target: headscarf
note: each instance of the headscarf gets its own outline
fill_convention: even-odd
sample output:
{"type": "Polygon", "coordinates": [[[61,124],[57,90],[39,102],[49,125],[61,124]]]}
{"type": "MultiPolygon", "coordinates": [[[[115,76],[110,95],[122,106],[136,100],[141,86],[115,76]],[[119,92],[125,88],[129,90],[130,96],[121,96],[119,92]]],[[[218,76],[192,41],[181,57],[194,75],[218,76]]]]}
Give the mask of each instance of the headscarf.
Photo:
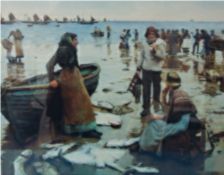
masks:
{"type": "Polygon", "coordinates": [[[59,46],[72,46],[73,48],[72,44],[72,40],[78,36],[74,33],[71,33],[67,32],[63,34],[59,43],[59,46]]]}

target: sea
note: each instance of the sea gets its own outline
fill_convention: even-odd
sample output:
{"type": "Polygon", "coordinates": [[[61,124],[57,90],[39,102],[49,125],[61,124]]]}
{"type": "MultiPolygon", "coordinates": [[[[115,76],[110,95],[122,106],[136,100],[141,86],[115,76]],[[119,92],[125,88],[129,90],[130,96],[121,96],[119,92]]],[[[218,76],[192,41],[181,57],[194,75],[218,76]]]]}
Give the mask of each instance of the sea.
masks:
{"type": "MultiPolygon", "coordinates": [[[[25,78],[44,73],[46,72],[46,63],[56,51],[60,37],[66,32],[73,32],[77,34],[79,42],[78,51],[78,55],[80,64],[95,62],[101,64],[102,60],[109,58],[115,60],[112,65],[107,61],[108,65],[104,62],[103,67],[107,67],[107,69],[119,70],[121,68],[120,59],[120,52],[118,48],[120,40],[119,37],[123,29],[130,29],[131,31],[132,37],[129,44],[132,46],[133,42],[131,41],[134,37],[134,29],[138,29],[140,41],[144,42],[144,35],[145,31],[148,26],[153,26],[159,29],[176,29],[180,30],[183,28],[188,29],[191,35],[195,32],[195,29],[205,29],[208,31],[215,30],[216,34],[220,34],[223,29],[224,31],[224,22],[200,22],[192,21],[178,22],[166,21],[162,22],[150,21],[110,21],[106,22],[101,22],[91,25],[83,25],[75,23],[63,23],[57,28],[57,23],[53,22],[46,25],[34,25],[30,27],[25,23],[18,22],[13,24],[1,25],[1,39],[7,38],[11,30],[20,29],[24,36],[22,43],[23,45],[24,55],[25,55],[23,59],[25,72],[24,71],[25,78]],[[90,33],[94,30],[95,26],[105,32],[105,36],[101,38],[93,38],[90,33]],[[106,39],[106,26],[110,26],[112,30],[110,39],[106,39]]],[[[1,83],[7,76],[7,65],[8,61],[6,58],[6,52],[2,46],[1,48],[1,83]]],[[[105,78],[102,73],[102,82],[116,76],[111,73],[111,75],[105,74],[105,78]]],[[[133,47],[130,48],[130,57],[134,57],[133,47]]],[[[12,37],[10,41],[14,41],[12,37]]],[[[15,53],[11,54],[15,56],[15,53]]]]}

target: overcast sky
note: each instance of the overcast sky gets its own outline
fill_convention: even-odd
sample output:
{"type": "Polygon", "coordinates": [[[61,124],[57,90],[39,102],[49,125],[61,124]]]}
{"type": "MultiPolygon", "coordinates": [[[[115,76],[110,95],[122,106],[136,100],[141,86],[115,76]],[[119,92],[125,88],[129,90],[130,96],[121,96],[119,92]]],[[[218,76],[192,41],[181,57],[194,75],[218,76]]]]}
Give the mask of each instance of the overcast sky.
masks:
{"type": "Polygon", "coordinates": [[[95,2],[93,1],[88,2],[70,1],[40,1],[36,2],[32,1],[2,1],[1,14],[5,19],[8,19],[8,13],[13,12],[18,19],[27,19],[28,17],[32,17],[35,12],[41,17],[45,14],[47,14],[53,19],[57,18],[62,19],[63,17],[74,18],[78,15],[81,17],[88,18],[92,16],[99,20],[106,18],[110,20],[154,20],[167,21],[165,20],[174,21],[184,21],[193,19],[197,21],[224,21],[224,1],[197,1],[181,1],[177,2],[161,1],[151,1],[146,2],[132,1],[112,1],[114,2],[106,1],[95,2]]]}

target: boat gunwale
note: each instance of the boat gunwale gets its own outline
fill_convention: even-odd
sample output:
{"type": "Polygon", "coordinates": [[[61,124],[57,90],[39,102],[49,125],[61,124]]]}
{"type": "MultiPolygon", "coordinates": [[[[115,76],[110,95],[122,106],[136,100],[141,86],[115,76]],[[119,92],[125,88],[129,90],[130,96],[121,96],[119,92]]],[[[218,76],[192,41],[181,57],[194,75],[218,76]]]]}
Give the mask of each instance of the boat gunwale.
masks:
{"type": "MultiPolygon", "coordinates": [[[[49,88],[49,84],[43,84],[38,86],[36,85],[24,85],[28,83],[27,82],[35,80],[41,78],[39,77],[44,77],[47,75],[45,74],[41,74],[39,75],[38,75],[31,77],[16,85],[6,89],[7,92],[18,91],[23,91],[39,89],[41,90],[42,89],[47,89],[49,88]]],[[[89,74],[85,76],[83,76],[84,80],[84,81],[88,80],[92,78],[94,78],[94,76],[98,76],[96,75],[100,72],[100,68],[99,64],[95,63],[91,63],[89,64],[84,64],[80,65],[80,69],[81,68],[96,67],[96,70],[95,70],[89,74]]],[[[55,74],[59,74],[60,70],[56,72],[55,73],[55,74]]]]}

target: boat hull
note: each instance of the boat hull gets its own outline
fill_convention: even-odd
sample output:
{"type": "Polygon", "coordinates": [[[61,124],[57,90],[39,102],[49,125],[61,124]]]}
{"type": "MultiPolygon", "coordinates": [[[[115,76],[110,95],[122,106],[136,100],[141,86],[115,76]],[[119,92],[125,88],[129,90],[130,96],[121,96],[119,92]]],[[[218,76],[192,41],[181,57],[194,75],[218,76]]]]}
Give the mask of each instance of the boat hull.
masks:
{"type": "MultiPolygon", "coordinates": [[[[31,140],[37,136],[40,120],[43,112],[46,106],[47,95],[49,92],[48,88],[38,89],[29,89],[26,88],[18,90],[3,91],[1,98],[2,102],[2,113],[6,118],[9,122],[12,127],[14,136],[19,143],[22,144],[28,143],[31,140]]],[[[95,92],[97,87],[99,78],[99,74],[100,70],[98,65],[92,65],[81,65],[81,73],[84,78],[84,83],[90,96],[95,92]],[[85,70],[92,66],[94,70],[91,74],[85,73],[85,70]]],[[[25,84],[32,84],[33,82],[37,83],[44,84],[48,79],[46,75],[40,75],[29,79],[25,81],[25,84]]],[[[54,91],[51,92],[54,93],[54,91]]]]}

